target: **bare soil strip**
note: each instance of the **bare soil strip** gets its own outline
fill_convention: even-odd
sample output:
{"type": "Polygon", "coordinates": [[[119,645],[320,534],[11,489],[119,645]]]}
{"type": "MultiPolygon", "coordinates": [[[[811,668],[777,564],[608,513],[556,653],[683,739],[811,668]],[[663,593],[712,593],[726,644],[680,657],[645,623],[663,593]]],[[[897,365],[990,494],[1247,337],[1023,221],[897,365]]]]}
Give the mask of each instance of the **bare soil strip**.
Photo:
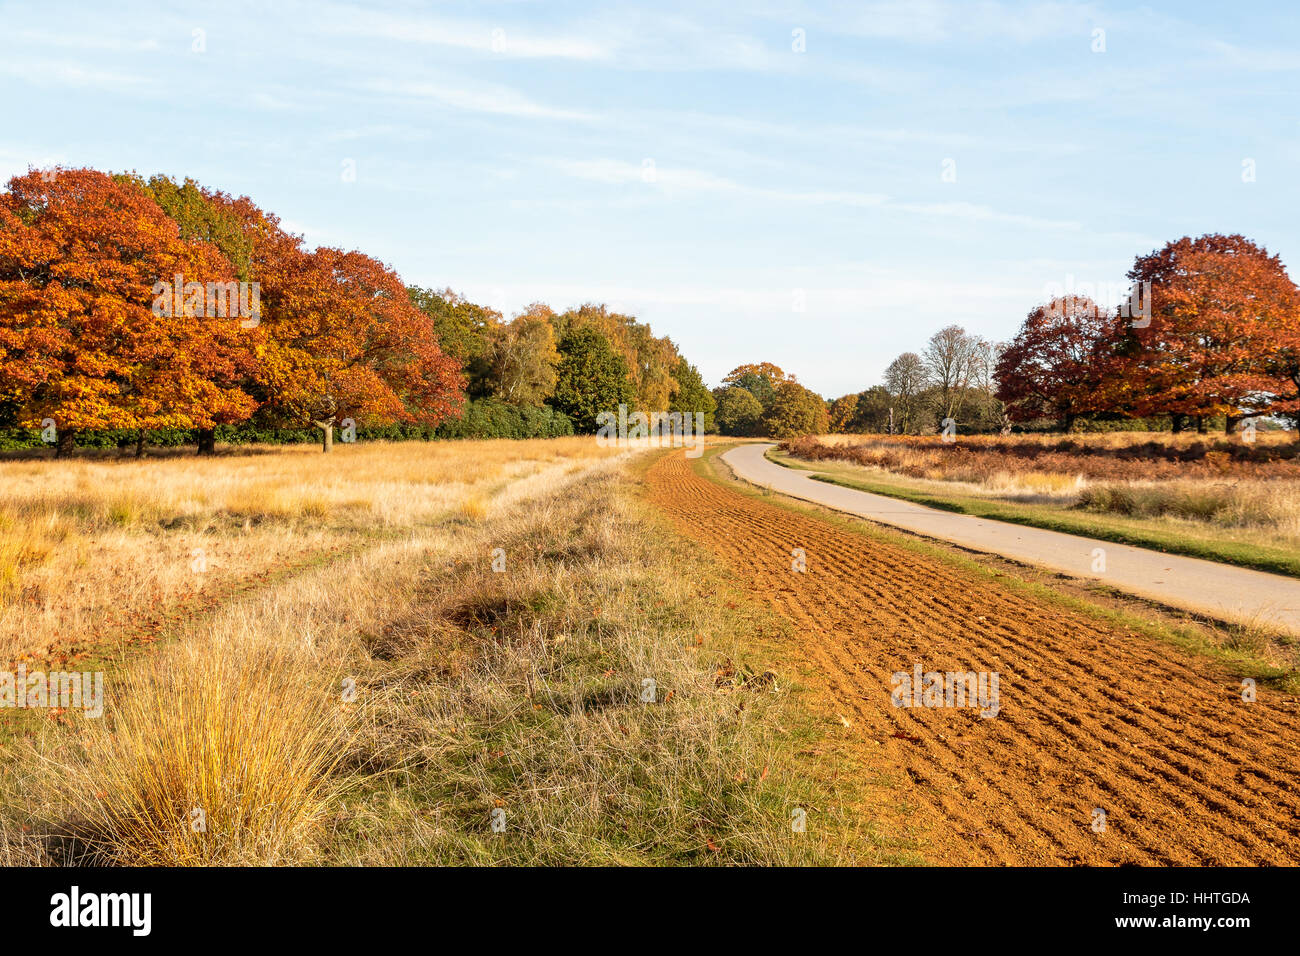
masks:
{"type": "Polygon", "coordinates": [[[794,623],[800,643],[789,648],[789,660],[813,664],[805,677],[823,714],[839,723],[862,752],[862,762],[888,779],[862,781],[863,796],[882,826],[913,837],[928,860],[944,864],[1091,865],[1294,865],[1300,862],[1300,699],[1260,687],[1255,702],[1243,701],[1241,682],[1215,662],[1034,600],[873,535],[852,531],[733,491],[695,474],[683,454],[664,455],[647,473],[648,493],[682,531],[719,555],[754,597],[794,623]],[[926,671],[997,671],[1001,712],[985,720],[974,707],[893,707],[890,675],[911,671],[918,660],[926,671]],[[793,571],[792,549],[806,551],[807,571],[793,571]],[[1104,832],[1094,832],[1097,808],[1106,812],[1104,832]]]}

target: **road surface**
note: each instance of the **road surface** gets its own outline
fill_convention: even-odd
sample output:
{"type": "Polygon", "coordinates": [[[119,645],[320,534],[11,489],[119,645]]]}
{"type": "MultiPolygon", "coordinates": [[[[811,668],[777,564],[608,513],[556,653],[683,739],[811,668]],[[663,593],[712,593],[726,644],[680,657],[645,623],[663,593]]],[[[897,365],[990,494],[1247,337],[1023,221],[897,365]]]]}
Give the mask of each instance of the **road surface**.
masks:
{"type": "Polygon", "coordinates": [[[789,496],[952,543],[971,550],[990,553],[1075,576],[1103,581],[1116,589],[1170,606],[1233,622],[1263,625],[1300,635],[1300,580],[1253,570],[1073,535],[949,512],[815,480],[812,472],[784,467],[764,457],[773,444],[745,444],[723,454],[724,459],[741,479],[789,496]]]}

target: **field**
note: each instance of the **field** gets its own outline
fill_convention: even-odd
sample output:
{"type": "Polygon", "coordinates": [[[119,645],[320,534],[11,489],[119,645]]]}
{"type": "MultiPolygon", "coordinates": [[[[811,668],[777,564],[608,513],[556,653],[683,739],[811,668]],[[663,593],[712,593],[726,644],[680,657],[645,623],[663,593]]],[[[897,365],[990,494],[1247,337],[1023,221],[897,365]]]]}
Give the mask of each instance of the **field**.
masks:
{"type": "Polygon", "coordinates": [[[0,543],[8,563],[0,622],[0,654],[12,667],[104,671],[107,697],[101,719],[70,709],[0,709],[0,862],[159,864],[315,862],[328,864],[730,862],[788,863],[880,858],[872,841],[851,844],[787,758],[802,724],[765,664],[752,613],[705,557],[663,530],[660,517],[633,493],[642,456],[600,448],[590,438],[527,442],[471,442],[343,447],[328,457],[304,448],[132,461],[1,462],[0,543]],[[791,807],[821,805],[820,835],[791,839],[791,807]]]}
{"type": "Polygon", "coordinates": [[[712,549],[774,617],[792,623],[810,697],[823,716],[826,736],[838,749],[835,762],[857,776],[866,803],[884,832],[908,833],[926,859],[952,864],[1091,865],[1231,865],[1300,862],[1299,718],[1294,694],[1265,692],[1247,705],[1238,693],[1242,670],[1210,655],[1189,652],[1167,629],[1070,601],[1003,570],[993,571],[865,523],[839,519],[710,480],[708,461],[693,469],[681,458],[663,458],[652,472],[652,493],[673,515],[680,529],[712,549]],[[937,672],[994,670],[1001,675],[1000,709],[992,720],[967,707],[891,707],[891,674],[910,671],[918,660],[937,672]],[[795,545],[807,552],[804,572],[792,573],[790,554],[795,545]]]}
{"type": "Polygon", "coordinates": [[[680,451],[612,449],[580,439],[340,446],[328,457],[306,447],[143,459],[13,460],[0,463],[0,546],[6,556],[0,643],[7,667],[103,672],[106,691],[102,717],[74,707],[0,708],[0,864],[320,864],[1294,864],[1300,861],[1299,721],[1290,665],[1265,646],[1221,645],[1175,626],[1063,595],[1029,572],[987,567],[895,532],[780,501],[731,481],[713,453],[689,460],[680,451]],[[891,707],[890,677],[914,665],[1001,675],[996,720],[964,707],[891,707]],[[791,547],[806,551],[808,573],[791,572],[791,547]],[[1242,702],[1242,678],[1258,680],[1259,699],[1242,702]],[[1099,807],[1108,821],[1104,839],[1094,828],[1099,807]]]}
{"type": "Polygon", "coordinates": [[[1254,443],[1192,434],[1139,433],[1057,436],[960,436],[949,444],[936,437],[838,435],[799,439],[781,446],[789,464],[813,464],[835,482],[946,509],[1300,576],[1300,446],[1293,433],[1260,431],[1254,443]]]}

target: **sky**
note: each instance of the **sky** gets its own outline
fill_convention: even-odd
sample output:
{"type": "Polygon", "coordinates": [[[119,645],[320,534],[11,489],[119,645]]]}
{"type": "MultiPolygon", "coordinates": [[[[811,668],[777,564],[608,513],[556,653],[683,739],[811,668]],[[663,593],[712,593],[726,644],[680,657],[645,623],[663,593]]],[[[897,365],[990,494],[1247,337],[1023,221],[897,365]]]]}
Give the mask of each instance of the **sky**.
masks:
{"type": "Polygon", "coordinates": [[[77,3],[0,1],[0,178],[57,164],[180,176],[256,201],[313,244],[359,249],[392,265],[407,283],[453,289],[511,315],[537,300],[556,308],[601,301],[669,335],[712,385],[739,363],[773,361],[828,398],[875,385],[890,361],[950,323],[994,341],[1009,339],[1028,312],[1055,288],[1118,293],[1133,259],[1185,234],[1242,233],[1300,269],[1300,4],[996,2],[656,3],[77,3]]]}

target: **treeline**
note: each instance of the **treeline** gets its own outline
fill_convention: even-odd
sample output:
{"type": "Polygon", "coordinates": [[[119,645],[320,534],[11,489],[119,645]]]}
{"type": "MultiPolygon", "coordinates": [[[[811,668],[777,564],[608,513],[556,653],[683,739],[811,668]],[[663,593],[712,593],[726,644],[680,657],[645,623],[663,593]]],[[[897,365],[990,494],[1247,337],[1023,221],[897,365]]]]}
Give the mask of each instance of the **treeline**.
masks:
{"type": "Polygon", "coordinates": [[[598,304],[587,304],[558,314],[544,303],[534,303],[507,322],[499,312],[473,303],[449,289],[437,290],[412,287],[409,292],[415,305],[430,317],[441,344],[464,368],[469,406],[462,421],[493,420],[502,409],[515,409],[528,420],[545,421],[548,414],[569,422],[574,433],[595,433],[598,413],[617,412],[619,405],[648,412],[703,412],[710,425],[715,403],[697,368],[684,358],[670,338],[655,336],[649,325],[598,304]]]}
{"type": "Polygon", "coordinates": [[[1000,429],[1005,422],[1003,405],[995,396],[994,370],[999,346],[952,324],[933,334],[920,353],[906,352],[894,359],[885,371],[883,384],[840,397],[829,403],[830,430],[837,432],[879,432],[897,434],[925,434],[941,430],[945,421],[959,422],[964,432],[986,432],[1000,429]]]}
{"type": "Polygon", "coordinates": [[[642,411],[712,411],[713,397],[673,343],[634,318],[590,304],[558,314],[538,303],[511,320],[453,293],[405,286],[388,266],[359,252],[323,247],[312,249],[250,200],[173,179],[60,168],[13,177],[0,197],[0,447],[53,443],[61,456],[79,445],[197,444],[200,453],[213,451],[217,441],[319,441],[328,452],[339,426],[349,438],[543,437],[595,431],[595,414],[625,405],[642,411]]]}
{"type": "Polygon", "coordinates": [[[835,399],[828,406],[830,431],[933,434],[949,419],[963,432],[1008,432],[1014,427],[1030,430],[1172,430],[1222,428],[1231,433],[1244,421],[1295,422],[1300,414],[1300,294],[1277,257],[1241,236],[1208,235],[1177,240],[1137,260],[1126,276],[1133,285],[1128,302],[1106,309],[1085,295],[1060,295],[1033,308],[1010,343],[991,343],[953,324],[934,334],[920,353],[904,352],[888,366],[882,384],[835,399]]]}
{"type": "Polygon", "coordinates": [[[770,437],[782,439],[828,431],[827,405],[820,396],[798,383],[795,376],[768,362],[740,365],[731,371],[713,393],[716,404],[715,421],[717,431],[724,435],[743,437],[770,437]]]}

